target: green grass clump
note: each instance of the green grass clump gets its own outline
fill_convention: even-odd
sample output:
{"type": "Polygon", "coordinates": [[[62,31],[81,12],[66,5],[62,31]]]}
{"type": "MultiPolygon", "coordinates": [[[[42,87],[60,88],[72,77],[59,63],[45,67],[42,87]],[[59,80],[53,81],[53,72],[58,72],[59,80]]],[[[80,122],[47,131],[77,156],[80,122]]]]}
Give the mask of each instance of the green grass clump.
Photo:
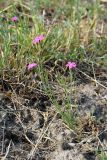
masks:
{"type": "Polygon", "coordinates": [[[101,160],[107,160],[107,156],[105,152],[102,152],[100,156],[101,160]]]}

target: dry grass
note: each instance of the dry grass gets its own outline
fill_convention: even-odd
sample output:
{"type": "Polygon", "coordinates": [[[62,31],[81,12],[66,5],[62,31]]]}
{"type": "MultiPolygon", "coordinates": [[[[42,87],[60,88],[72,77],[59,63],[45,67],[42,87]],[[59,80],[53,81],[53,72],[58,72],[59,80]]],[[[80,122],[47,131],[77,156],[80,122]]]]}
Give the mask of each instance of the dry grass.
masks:
{"type": "Polygon", "coordinates": [[[11,159],[49,160],[57,160],[62,159],[66,160],[70,159],[75,160],[89,159],[106,160],[106,133],[107,128],[106,121],[106,97],[107,93],[106,72],[107,60],[106,56],[107,46],[107,31],[106,12],[107,3],[103,1],[81,1],[79,0],[73,1],[68,0],[60,1],[39,0],[35,1],[8,1],[1,1],[0,38],[0,53],[1,57],[0,62],[0,125],[0,143],[0,156],[2,160],[11,159]],[[44,33],[45,37],[44,41],[41,42],[33,46],[32,41],[36,36],[44,33]],[[77,68],[70,70],[65,66],[68,61],[73,61],[77,63],[77,68]],[[39,66],[34,71],[28,71],[27,65],[34,62],[39,66]],[[19,20],[16,24],[10,20],[14,16],[18,16],[19,20]]]}

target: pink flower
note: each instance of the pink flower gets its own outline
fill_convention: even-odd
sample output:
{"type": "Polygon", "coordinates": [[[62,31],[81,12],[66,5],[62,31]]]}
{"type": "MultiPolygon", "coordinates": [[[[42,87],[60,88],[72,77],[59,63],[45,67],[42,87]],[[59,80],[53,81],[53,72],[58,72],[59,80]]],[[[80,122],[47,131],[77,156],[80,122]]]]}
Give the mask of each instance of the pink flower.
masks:
{"type": "Polygon", "coordinates": [[[37,67],[37,64],[36,63],[32,63],[27,65],[27,69],[29,70],[33,69],[37,67]]]}
{"type": "Polygon", "coordinates": [[[44,39],[46,37],[44,35],[40,35],[36,37],[35,38],[32,42],[34,44],[38,43],[44,39]]]}
{"type": "Polygon", "coordinates": [[[68,62],[66,65],[66,67],[69,67],[69,69],[77,68],[75,67],[77,66],[75,62],[68,62]]]}
{"type": "Polygon", "coordinates": [[[18,21],[18,17],[16,16],[15,16],[10,19],[14,22],[17,22],[18,21]]]}

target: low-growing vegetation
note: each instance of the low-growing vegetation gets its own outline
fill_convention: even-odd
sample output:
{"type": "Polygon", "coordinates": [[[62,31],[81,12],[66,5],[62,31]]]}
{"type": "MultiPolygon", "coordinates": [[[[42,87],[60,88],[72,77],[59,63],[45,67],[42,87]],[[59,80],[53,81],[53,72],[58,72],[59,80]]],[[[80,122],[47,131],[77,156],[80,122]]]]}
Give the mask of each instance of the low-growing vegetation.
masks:
{"type": "Polygon", "coordinates": [[[32,1],[22,0],[18,1],[14,0],[5,1],[1,0],[0,5],[1,10],[0,13],[0,74],[0,158],[3,160],[58,160],[107,160],[107,115],[107,68],[107,16],[107,0],[94,0],[90,1],[86,0],[30,0],[32,1]]]}

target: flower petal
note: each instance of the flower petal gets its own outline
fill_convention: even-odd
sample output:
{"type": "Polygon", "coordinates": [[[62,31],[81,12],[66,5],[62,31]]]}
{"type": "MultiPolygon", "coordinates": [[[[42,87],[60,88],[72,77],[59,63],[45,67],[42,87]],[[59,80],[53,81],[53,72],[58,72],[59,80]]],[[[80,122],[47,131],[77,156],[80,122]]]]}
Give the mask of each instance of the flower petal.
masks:
{"type": "Polygon", "coordinates": [[[44,35],[40,35],[36,37],[35,38],[32,42],[34,44],[38,43],[43,40],[44,40],[45,36],[44,35]]]}
{"type": "Polygon", "coordinates": [[[66,65],[66,67],[69,67],[69,69],[77,68],[75,67],[77,66],[75,62],[71,62],[69,61],[66,65]]]}
{"type": "Polygon", "coordinates": [[[27,69],[29,70],[33,69],[37,67],[37,64],[36,63],[32,63],[27,65],[27,69]]]}

